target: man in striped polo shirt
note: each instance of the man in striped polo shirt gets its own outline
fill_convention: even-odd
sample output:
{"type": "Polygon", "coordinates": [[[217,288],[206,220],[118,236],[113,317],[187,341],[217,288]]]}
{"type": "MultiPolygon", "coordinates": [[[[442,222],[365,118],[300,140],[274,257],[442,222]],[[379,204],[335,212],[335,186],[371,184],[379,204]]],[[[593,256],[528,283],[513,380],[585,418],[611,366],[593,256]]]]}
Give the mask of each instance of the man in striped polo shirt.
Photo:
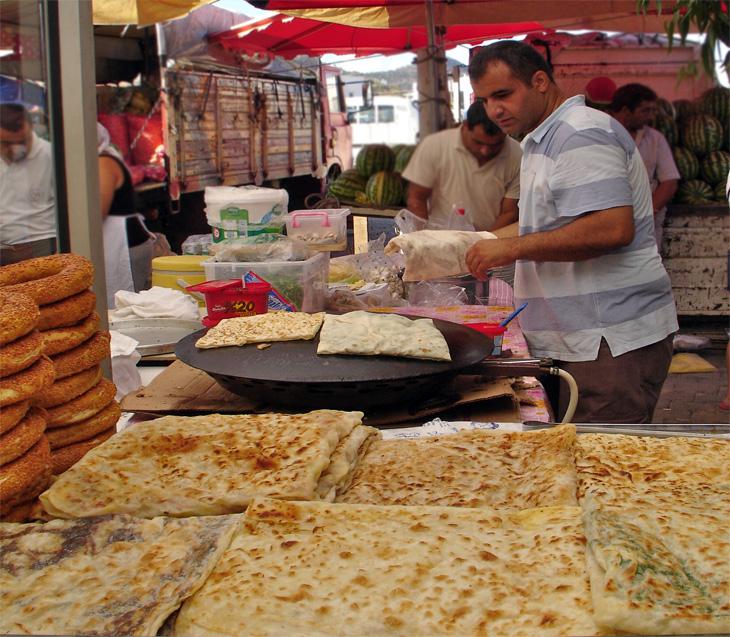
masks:
{"type": "MultiPolygon", "coordinates": [[[[507,134],[524,133],[518,223],[496,231],[497,239],[480,241],[466,255],[471,274],[485,280],[488,269],[516,262],[515,304],[529,303],[519,318],[532,355],[551,358],[575,378],[580,394],[573,422],[650,423],[672,358],[672,334],[679,329],[670,282],[659,256],[654,236],[651,190],[645,167],[633,141],[623,126],[606,114],[586,106],[582,95],[567,99],[554,82],[549,65],[535,49],[523,42],[504,41],[479,49],[468,67],[475,98],[483,103],[489,117],[507,134]]],[[[559,406],[551,399],[560,419],[567,405],[567,389],[561,385],[559,406]]]]}

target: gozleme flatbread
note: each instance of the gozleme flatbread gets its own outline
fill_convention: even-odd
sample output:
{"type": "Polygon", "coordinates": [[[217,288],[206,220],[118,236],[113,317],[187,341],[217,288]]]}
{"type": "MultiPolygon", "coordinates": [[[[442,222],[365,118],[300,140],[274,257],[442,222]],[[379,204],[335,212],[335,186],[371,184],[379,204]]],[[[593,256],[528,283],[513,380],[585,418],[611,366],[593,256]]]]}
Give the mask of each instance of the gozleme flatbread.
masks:
{"type": "Polygon", "coordinates": [[[288,499],[315,499],[318,481],[339,441],[361,422],[362,412],[319,410],[303,414],[212,415],[189,417],[168,416],[130,426],[92,450],[40,496],[44,509],[51,515],[68,518],[111,512],[129,513],[140,517],[206,515],[242,512],[255,494],[288,499]]]}
{"type": "Polygon", "coordinates": [[[603,625],[634,634],[730,634],[730,579],[728,575],[730,552],[730,488],[726,485],[678,485],[672,489],[661,489],[655,484],[638,485],[634,494],[628,494],[625,488],[612,489],[606,486],[604,493],[596,495],[589,491],[584,498],[584,526],[588,542],[586,556],[591,585],[596,621],[603,625]]]}
{"type": "Polygon", "coordinates": [[[450,231],[436,230],[423,230],[399,235],[390,240],[385,248],[386,255],[402,250],[405,260],[404,281],[419,281],[444,277],[468,272],[466,261],[466,253],[471,246],[484,239],[495,239],[496,235],[487,232],[450,231]]]}
{"type": "Polygon", "coordinates": [[[340,315],[326,314],[321,331],[317,354],[385,355],[448,361],[451,360],[448,345],[443,335],[435,326],[431,319],[412,319],[395,314],[372,313],[360,310],[340,315]]]}
{"type": "Polygon", "coordinates": [[[672,482],[714,484],[730,484],[728,472],[730,465],[730,440],[722,439],[682,437],[681,436],[664,438],[613,434],[580,434],[576,446],[576,465],[579,476],[579,498],[590,488],[594,489],[606,484],[614,486],[621,484],[630,486],[655,482],[672,482]]]}
{"type": "Polygon", "coordinates": [[[295,340],[308,340],[313,339],[320,327],[324,318],[324,312],[310,314],[302,312],[268,312],[270,313],[221,320],[218,324],[209,329],[207,333],[195,342],[196,347],[201,349],[244,345],[248,343],[256,343],[295,340]]]}
{"type": "Polygon", "coordinates": [[[584,559],[584,544],[579,507],[553,507],[512,513],[488,509],[354,505],[276,501],[256,498],[246,512],[244,526],[201,589],[180,608],[174,634],[187,637],[206,636],[357,635],[361,636],[472,635],[506,636],[613,635],[594,623],[584,559]]]}
{"type": "Polygon", "coordinates": [[[154,635],[165,620],[180,604],[200,587],[230,542],[241,516],[224,516],[178,519],[163,517],[147,520],[124,515],[103,515],[70,521],[56,520],[43,524],[0,524],[0,634],[64,635],[154,635]]]}
{"type": "Polygon", "coordinates": [[[477,507],[491,506],[518,509],[555,505],[576,505],[576,476],[572,450],[576,435],[574,425],[561,425],[552,429],[529,432],[502,432],[484,429],[464,430],[454,434],[416,439],[381,440],[373,442],[358,466],[348,489],[336,497],[336,501],[350,503],[422,505],[477,507]]]}
{"type": "Polygon", "coordinates": [[[335,499],[336,495],[347,489],[350,484],[356,468],[374,440],[382,439],[382,435],[378,429],[358,424],[346,437],[342,438],[330,457],[330,464],[320,477],[316,490],[317,495],[321,500],[331,502],[335,499]]]}

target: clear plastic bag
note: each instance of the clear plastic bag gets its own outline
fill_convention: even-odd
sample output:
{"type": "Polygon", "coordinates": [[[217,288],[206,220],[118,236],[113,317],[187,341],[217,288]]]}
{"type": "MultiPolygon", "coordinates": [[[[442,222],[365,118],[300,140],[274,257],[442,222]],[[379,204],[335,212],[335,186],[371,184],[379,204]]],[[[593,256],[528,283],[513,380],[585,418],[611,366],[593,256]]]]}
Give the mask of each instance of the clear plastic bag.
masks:
{"type": "Polygon", "coordinates": [[[423,281],[409,282],[406,285],[406,298],[408,305],[417,306],[446,307],[456,305],[469,305],[469,300],[466,290],[462,287],[451,283],[423,281]]]}
{"type": "Polygon", "coordinates": [[[288,262],[297,261],[304,261],[316,255],[316,251],[309,248],[305,245],[286,236],[274,233],[266,233],[257,235],[225,239],[221,242],[212,244],[209,248],[210,253],[215,256],[215,260],[219,262],[249,262],[282,261],[288,262]]]}
{"type": "Polygon", "coordinates": [[[451,231],[456,230],[471,231],[475,231],[472,213],[466,204],[462,202],[458,202],[453,205],[450,213],[445,221],[439,220],[425,219],[417,215],[406,209],[401,209],[394,218],[396,224],[402,234],[424,230],[446,230],[451,231]]]}

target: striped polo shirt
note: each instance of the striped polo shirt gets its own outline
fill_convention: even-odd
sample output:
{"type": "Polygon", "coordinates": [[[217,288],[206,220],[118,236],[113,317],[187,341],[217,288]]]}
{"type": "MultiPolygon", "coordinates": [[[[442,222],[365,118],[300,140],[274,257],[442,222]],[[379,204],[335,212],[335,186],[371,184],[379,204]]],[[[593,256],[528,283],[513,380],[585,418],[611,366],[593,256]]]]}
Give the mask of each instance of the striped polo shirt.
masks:
{"type": "Polygon", "coordinates": [[[586,107],[582,95],[567,100],[522,141],[523,155],[521,174],[519,233],[523,235],[559,228],[585,213],[627,205],[634,207],[635,237],[630,245],[589,260],[573,262],[547,262],[517,261],[515,280],[515,304],[529,303],[519,318],[532,355],[566,361],[596,360],[601,338],[605,338],[614,357],[657,342],[679,329],[670,281],[658,253],[654,235],[651,190],[645,166],[630,135],[621,124],[603,112],[586,107]]]}

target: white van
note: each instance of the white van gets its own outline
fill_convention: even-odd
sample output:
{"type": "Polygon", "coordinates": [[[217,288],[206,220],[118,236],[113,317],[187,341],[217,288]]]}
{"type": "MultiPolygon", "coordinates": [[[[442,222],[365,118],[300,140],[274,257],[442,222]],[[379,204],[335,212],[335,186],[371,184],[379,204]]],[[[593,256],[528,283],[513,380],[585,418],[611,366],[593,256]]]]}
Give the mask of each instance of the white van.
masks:
{"type": "Polygon", "coordinates": [[[419,119],[418,112],[412,101],[408,97],[394,96],[374,96],[373,101],[373,107],[369,109],[350,114],[349,119],[352,131],[353,159],[364,145],[371,144],[385,143],[391,146],[398,144],[418,144],[419,119]]]}

